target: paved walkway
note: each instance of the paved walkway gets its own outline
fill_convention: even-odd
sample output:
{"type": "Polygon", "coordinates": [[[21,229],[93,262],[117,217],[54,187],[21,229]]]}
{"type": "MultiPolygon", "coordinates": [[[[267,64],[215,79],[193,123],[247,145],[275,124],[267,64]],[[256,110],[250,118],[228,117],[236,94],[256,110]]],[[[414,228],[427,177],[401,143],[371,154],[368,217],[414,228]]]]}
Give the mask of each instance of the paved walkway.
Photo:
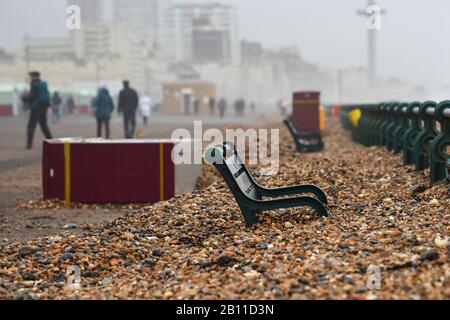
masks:
{"type": "MultiPolygon", "coordinates": [[[[0,172],[13,169],[40,162],[41,156],[41,142],[44,138],[39,127],[36,129],[35,140],[35,148],[32,150],[25,149],[27,119],[22,117],[20,118],[4,118],[0,117],[0,172]]],[[[224,118],[201,116],[197,117],[191,116],[178,116],[154,115],[150,120],[147,126],[142,125],[142,120],[138,117],[137,132],[141,133],[142,137],[149,138],[169,138],[174,130],[178,128],[185,128],[193,132],[193,121],[202,121],[205,129],[214,127],[237,126],[247,126],[260,123],[265,120],[262,116],[246,117],[242,117],[228,116],[224,118]]],[[[61,122],[56,124],[50,124],[50,129],[55,137],[91,137],[95,136],[96,126],[94,118],[89,115],[75,115],[63,118],[61,122]]],[[[123,133],[122,118],[116,114],[111,121],[111,134],[113,139],[119,139],[123,138],[123,133]]]]}

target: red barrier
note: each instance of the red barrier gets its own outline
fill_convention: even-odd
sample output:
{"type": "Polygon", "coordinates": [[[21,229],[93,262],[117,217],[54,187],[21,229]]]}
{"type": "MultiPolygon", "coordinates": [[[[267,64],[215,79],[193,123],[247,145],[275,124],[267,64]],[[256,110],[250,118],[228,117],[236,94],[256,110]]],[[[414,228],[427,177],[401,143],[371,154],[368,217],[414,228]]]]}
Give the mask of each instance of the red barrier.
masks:
{"type": "Polygon", "coordinates": [[[152,203],[172,198],[175,194],[176,185],[175,168],[171,155],[175,143],[168,140],[162,141],[154,140],[106,141],[87,141],[72,139],[44,140],[42,172],[44,199],[58,199],[70,202],[93,203],[136,203],[147,202],[152,203]]]}
{"type": "Polygon", "coordinates": [[[13,115],[13,106],[11,105],[0,105],[0,117],[12,117],[13,115]]]}
{"type": "Polygon", "coordinates": [[[79,114],[87,114],[91,113],[91,107],[87,105],[79,105],[81,106],[77,106],[77,110],[79,114]]]}

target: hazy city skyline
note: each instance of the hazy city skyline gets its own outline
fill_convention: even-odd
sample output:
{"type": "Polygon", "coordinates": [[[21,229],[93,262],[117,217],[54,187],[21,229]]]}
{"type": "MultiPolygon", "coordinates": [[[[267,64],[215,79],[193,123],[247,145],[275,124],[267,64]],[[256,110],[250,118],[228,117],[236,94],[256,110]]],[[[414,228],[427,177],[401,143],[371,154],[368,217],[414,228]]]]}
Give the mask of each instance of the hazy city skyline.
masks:
{"type": "MultiPolygon", "coordinates": [[[[304,59],[311,62],[335,68],[366,66],[367,60],[367,32],[364,19],[357,16],[356,11],[365,7],[366,0],[348,0],[344,3],[330,0],[307,1],[291,0],[283,0],[275,2],[270,0],[222,0],[217,2],[233,4],[238,8],[240,35],[241,39],[260,42],[267,47],[273,47],[297,45],[304,59]]],[[[378,75],[383,78],[396,77],[405,82],[426,86],[431,90],[442,91],[444,86],[450,87],[450,61],[447,57],[450,50],[450,43],[445,39],[450,33],[450,22],[445,15],[450,12],[450,2],[443,0],[434,0],[426,3],[418,0],[400,0],[393,2],[384,0],[377,3],[388,10],[388,14],[382,18],[382,28],[379,32],[379,60],[378,75]]],[[[34,1],[18,0],[11,2],[4,0],[0,2],[0,46],[10,51],[17,51],[25,34],[30,36],[45,37],[63,36],[68,33],[65,27],[65,16],[66,0],[38,0],[34,1]]]]}

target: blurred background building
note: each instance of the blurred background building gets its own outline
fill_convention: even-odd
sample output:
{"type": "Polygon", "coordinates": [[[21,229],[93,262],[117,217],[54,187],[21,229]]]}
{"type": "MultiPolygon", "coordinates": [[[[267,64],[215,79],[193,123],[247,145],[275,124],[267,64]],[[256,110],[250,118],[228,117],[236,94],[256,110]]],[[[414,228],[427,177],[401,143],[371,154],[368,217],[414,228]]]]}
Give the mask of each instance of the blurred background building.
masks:
{"type": "Polygon", "coordinates": [[[90,23],[97,23],[102,22],[106,20],[104,14],[105,10],[105,6],[106,6],[108,2],[101,0],[68,0],[67,3],[68,6],[75,5],[81,8],[81,24],[90,23]]]}
{"type": "Polygon", "coordinates": [[[113,14],[114,19],[124,24],[127,29],[139,40],[146,43],[150,46],[155,47],[160,47],[164,40],[163,36],[164,16],[172,5],[172,0],[113,0],[107,3],[113,6],[110,10],[113,14]]]}
{"type": "Polygon", "coordinates": [[[162,46],[169,59],[175,62],[208,63],[212,62],[219,63],[229,63],[234,65],[238,65],[240,61],[240,52],[237,11],[235,7],[218,3],[179,3],[171,6],[165,11],[163,37],[161,40],[162,46]]]}

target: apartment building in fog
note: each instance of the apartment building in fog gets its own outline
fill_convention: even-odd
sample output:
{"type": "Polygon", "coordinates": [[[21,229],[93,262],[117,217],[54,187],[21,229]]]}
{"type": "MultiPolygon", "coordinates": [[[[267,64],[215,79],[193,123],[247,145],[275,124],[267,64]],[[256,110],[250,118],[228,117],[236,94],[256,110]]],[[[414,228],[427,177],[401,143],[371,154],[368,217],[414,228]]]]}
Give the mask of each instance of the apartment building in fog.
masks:
{"type": "Polygon", "coordinates": [[[104,4],[105,4],[104,0],[68,0],[67,3],[68,6],[72,5],[76,5],[80,7],[81,13],[81,21],[82,25],[85,23],[98,23],[104,21],[104,4]]]}
{"type": "Polygon", "coordinates": [[[113,6],[112,10],[114,19],[120,22],[135,36],[141,41],[145,42],[149,45],[156,48],[160,47],[162,40],[163,21],[165,12],[172,6],[172,0],[110,0],[113,6]]]}
{"type": "Polygon", "coordinates": [[[202,63],[218,63],[222,62],[237,65],[240,61],[240,45],[238,31],[238,24],[237,11],[234,6],[217,3],[191,3],[178,3],[171,6],[169,10],[165,11],[163,27],[162,46],[163,50],[170,60],[177,62],[202,63]]]}

